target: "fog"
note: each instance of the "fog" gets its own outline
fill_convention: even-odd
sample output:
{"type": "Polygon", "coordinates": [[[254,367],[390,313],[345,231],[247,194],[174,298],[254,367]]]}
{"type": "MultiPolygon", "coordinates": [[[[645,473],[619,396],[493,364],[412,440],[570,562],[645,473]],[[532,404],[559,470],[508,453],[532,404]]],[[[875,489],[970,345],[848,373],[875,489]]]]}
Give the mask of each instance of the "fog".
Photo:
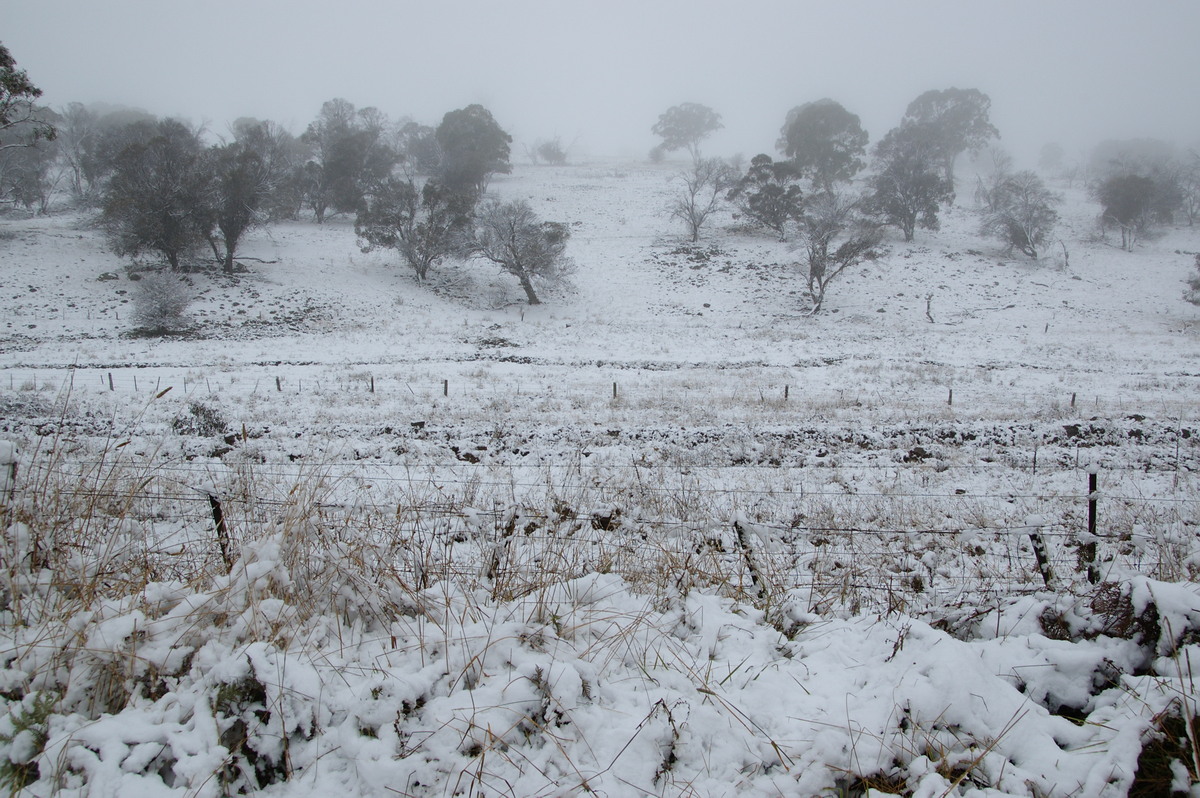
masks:
{"type": "Polygon", "coordinates": [[[926,89],[978,87],[992,98],[992,120],[1017,162],[1032,163],[1041,145],[1056,140],[1075,156],[1104,138],[1158,137],[1193,146],[1200,138],[1200,104],[1194,100],[1200,53],[1193,40],[1200,27],[1200,2],[1141,3],[1094,0],[975,2],[917,0],[848,2],[645,0],[427,0],[421,3],[378,0],[222,0],[166,2],[159,0],[0,0],[4,42],[53,107],[73,101],[122,103],[204,124],[218,134],[240,115],[274,119],[298,133],[333,96],[434,125],[446,111],[479,101],[519,143],[558,136],[577,153],[642,156],[656,142],[649,129],[665,108],[686,101],[707,104],[722,114],[725,128],[704,144],[710,154],[771,152],[785,115],[792,106],[828,96],[859,115],[874,142],[899,121],[908,102],[926,89]]]}

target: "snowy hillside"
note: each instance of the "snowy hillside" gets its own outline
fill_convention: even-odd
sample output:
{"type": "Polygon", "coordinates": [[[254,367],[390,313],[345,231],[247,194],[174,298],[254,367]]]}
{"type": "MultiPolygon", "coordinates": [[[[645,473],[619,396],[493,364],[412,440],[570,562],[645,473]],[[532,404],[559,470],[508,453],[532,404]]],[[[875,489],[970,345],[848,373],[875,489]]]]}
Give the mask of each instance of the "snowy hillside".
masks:
{"type": "Polygon", "coordinates": [[[285,223],[255,232],[241,249],[242,274],[190,273],[192,329],[169,338],[134,335],[131,272],[84,216],[0,217],[0,493],[4,493],[0,642],[0,777],[28,795],[903,795],[1044,796],[1200,793],[1192,655],[1199,655],[1200,309],[1182,300],[1200,231],[1173,227],[1127,252],[1101,237],[1086,191],[1065,188],[1058,243],[1036,263],[979,236],[977,214],[966,197],[911,245],[890,232],[876,257],[845,273],[812,317],[791,247],[721,214],[692,245],[664,211],[678,165],[598,161],[563,167],[518,166],[489,189],[570,226],[574,275],[530,308],[516,282],[481,262],[443,264],[420,286],[392,253],[360,251],[350,218],[285,223]]]}

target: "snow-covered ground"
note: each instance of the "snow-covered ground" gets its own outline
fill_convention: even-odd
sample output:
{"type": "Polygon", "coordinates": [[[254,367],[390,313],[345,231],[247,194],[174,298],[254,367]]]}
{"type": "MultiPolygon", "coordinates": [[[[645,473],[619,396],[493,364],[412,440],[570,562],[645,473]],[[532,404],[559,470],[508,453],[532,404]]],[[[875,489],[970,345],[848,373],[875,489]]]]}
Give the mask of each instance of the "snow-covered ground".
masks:
{"type": "Polygon", "coordinates": [[[810,317],[790,246],[718,216],[695,246],[663,212],[678,166],[599,161],[566,167],[518,167],[490,188],[572,228],[573,279],[530,308],[516,283],[481,264],[444,264],[420,287],[389,252],[360,252],[349,219],[276,225],[245,242],[243,275],[192,274],[194,330],[171,340],[131,336],[128,266],[79,215],[0,219],[0,436],[15,446],[16,476],[4,547],[0,749],[33,795],[640,795],[1125,795],[1138,774],[1188,789],[1200,767],[1182,720],[1196,714],[1190,659],[1200,630],[1198,519],[1200,311],[1181,298],[1200,232],[1172,228],[1128,253],[1101,239],[1085,191],[1065,188],[1059,243],[1039,263],[1011,256],[981,237],[968,199],[910,244],[891,234],[879,255],[834,282],[822,314],[810,317]],[[1087,536],[1089,470],[1098,473],[1098,539],[1087,536]],[[1051,581],[1040,573],[1031,533],[1044,543],[1051,581]],[[1080,558],[1096,542],[1095,586],[1080,558]],[[211,495],[225,516],[218,536],[211,495]]]}

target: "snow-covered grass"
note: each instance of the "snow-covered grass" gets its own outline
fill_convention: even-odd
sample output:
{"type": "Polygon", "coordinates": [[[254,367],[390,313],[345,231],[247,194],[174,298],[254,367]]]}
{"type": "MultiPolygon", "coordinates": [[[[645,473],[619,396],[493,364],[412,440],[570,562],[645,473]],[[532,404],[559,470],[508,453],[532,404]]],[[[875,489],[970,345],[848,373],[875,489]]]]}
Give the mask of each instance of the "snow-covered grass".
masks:
{"type": "Polygon", "coordinates": [[[572,227],[573,282],[525,308],[517,286],[479,264],[446,264],[420,287],[385,254],[359,252],[348,220],[278,225],[247,242],[246,274],[191,273],[190,333],[162,339],[133,334],[131,280],[80,216],[1,220],[0,465],[4,534],[0,618],[0,779],[33,795],[864,795],[1093,796],[1190,790],[1200,774],[1193,667],[1200,632],[1196,309],[1181,299],[1200,233],[1173,228],[1129,254],[1099,239],[1085,194],[1069,190],[1058,253],[1037,264],[1007,257],[978,235],[970,207],[950,209],[941,232],[899,241],[833,285],[823,314],[809,319],[788,247],[721,217],[694,248],[664,215],[673,167],[603,162],[569,167],[520,168],[492,188],[572,227]],[[1097,537],[1088,536],[1089,497],[1097,501],[1097,537]],[[1100,582],[1088,581],[1089,543],[1100,582]]]}

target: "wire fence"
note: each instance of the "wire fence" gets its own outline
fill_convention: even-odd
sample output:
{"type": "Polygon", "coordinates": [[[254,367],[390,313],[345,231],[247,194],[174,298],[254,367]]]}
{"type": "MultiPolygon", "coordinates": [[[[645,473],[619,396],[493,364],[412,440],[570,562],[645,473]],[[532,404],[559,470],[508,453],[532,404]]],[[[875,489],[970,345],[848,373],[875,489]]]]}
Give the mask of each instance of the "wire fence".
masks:
{"type": "MultiPolygon", "coordinates": [[[[6,387],[11,394],[90,395],[117,394],[149,401],[159,396],[181,401],[228,394],[289,402],[296,396],[371,395],[421,402],[461,401],[476,405],[502,397],[544,402],[562,401],[582,405],[635,405],[639,403],[730,405],[802,412],[805,408],[878,408],[922,414],[965,413],[1002,406],[1008,413],[1038,411],[1069,415],[1146,413],[1187,428],[1196,416],[1196,403],[1186,398],[1196,385],[1191,375],[1177,375],[1189,387],[1181,388],[1173,382],[1141,390],[1098,388],[1089,390],[1021,391],[989,385],[955,385],[945,375],[923,383],[907,379],[904,394],[868,386],[831,389],[806,385],[802,372],[816,364],[779,365],[755,362],[711,363],[568,361],[502,353],[503,349],[466,355],[457,360],[436,359],[386,364],[346,364],[296,363],[253,366],[229,373],[222,364],[198,365],[183,369],[157,365],[37,368],[9,367],[0,378],[0,390],[6,387]],[[487,364],[531,366],[548,370],[571,369],[571,380],[552,379],[545,374],[530,374],[525,377],[490,375],[485,379],[463,374],[463,368],[487,364]],[[684,382],[697,367],[706,370],[706,388],[695,394],[684,382]],[[580,378],[579,369],[585,366],[597,369],[597,377],[580,378]]],[[[971,370],[945,363],[949,372],[971,370]]]]}
{"type": "Polygon", "coordinates": [[[632,584],[658,591],[712,586],[755,601],[801,595],[811,609],[885,610],[979,603],[1014,594],[1070,588],[1134,571],[1165,579],[1195,578],[1200,561],[1200,493],[1192,481],[1166,495],[1154,475],[1120,474],[1119,492],[1008,493],[800,490],[774,492],[771,504],[754,504],[750,493],[719,484],[694,489],[720,501],[697,502],[690,486],[643,478],[635,494],[628,483],[589,486],[589,472],[567,468],[522,470],[456,462],[414,473],[345,463],[231,466],[180,462],[139,465],[115,453],[109,461],[61,456],[24,463],[8,482],[8,516],[53,532],[40,537],[60,551],[143,563],[155,578],[183,579],[234,568],[245,548],[271,534],[304,535],[315,556],[357,558],[364,546],[386,561],[388,573],[419,590],[443,580],[465,581],[498,594],[521,595],[535,585],[597,572],[618,573],[632,584]]]}

